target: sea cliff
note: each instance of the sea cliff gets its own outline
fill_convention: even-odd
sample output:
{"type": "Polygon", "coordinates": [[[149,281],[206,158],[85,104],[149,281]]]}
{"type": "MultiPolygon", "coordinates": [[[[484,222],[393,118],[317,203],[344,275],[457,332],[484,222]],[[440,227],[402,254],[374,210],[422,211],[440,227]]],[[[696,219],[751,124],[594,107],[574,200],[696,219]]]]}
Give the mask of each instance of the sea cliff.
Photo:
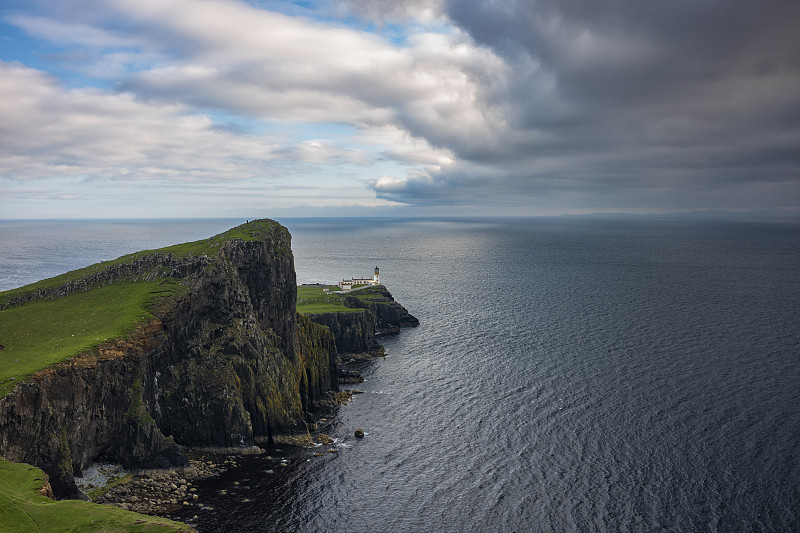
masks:
{"type": "MultiPolygon", "coordinates": [[[[101,460],[133,467],[183,465],[187,461],[179,446],[206,447],[250,446],[285,436],[307,435],[308,408],[331,390],[338,389],[333,337],[329,330],[296,315],[296,283],[289,231],[272,220],[253,221],[205,241],[136,254],[0,294],[0,308],[4,314],[40,302],[51,302],[80,293],[88,296],[117,285],[150,283],[153,288],[141,321],[123,335],[94,343],[64,360],[50,364],[28,376],[22,376],[0,402],[0,453],[5,459],[32,464],[44,470],[57,497],[79,496],[73,477],[93,462],[101,460]]],[[[14,341],[5,341],[5,357],[13,357],[14,341]]]]}
{"type": "Polygon", "coordinates": [[[315,323],[325,326],[332,334],[335,340],[335,349],[337,354],[343,356],[369,358],[384,355],[384,349],[377,341],[375,335],[375,323],[374,316],[367,310],[361,310],[357,312],[333,312],[309,314],[308,318],[315,323]]]}
{"type": "Polygon", "coordinates": [[[408,312],[402,305],[395,301],[390,292],[382,285],[375,285],[361,290],[343,295],[343,302],[346,307],[357,309],[368,309],[373,317],[376,334],[398,333],[402,327],[415,327],[419,325],[419,320],[408,312]]]}
{"type": "Polygon", "coordinates": [[[374,285],[351,291],[330,293],[324,298],[329,306],[333,300],[341,306],[341,310],[328,310],[324,312],[312,312],[306,313],[309,319],[328,328],[334,337],[337,355],[342,359],[375,357],[384,355],[384,347],[376,340],[379,335],[398,333],[402,327],[416,327],[420,322],[402,306],[396,302],[384,285],[374,285]]]}

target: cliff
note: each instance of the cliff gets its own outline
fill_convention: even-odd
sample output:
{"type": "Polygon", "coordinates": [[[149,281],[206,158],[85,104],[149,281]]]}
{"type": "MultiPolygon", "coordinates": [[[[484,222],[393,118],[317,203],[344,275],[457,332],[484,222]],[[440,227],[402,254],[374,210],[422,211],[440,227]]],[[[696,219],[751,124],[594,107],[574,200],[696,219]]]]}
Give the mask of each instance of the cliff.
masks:
{"type": "MultiPolygon", "coordinates": [[[[254,221],[204,241],[134,254],[0,294],[0,319],[41,302],[54,302],[80,294],[85,299],[104,291],[103,301],[119,287],[146,287],[147,307],[136,311],[137,323],[123,334],[85,347],[78,354],[20,378],[0,401],[0,454],[7,459],[36,465],[47,473],[56,496],[77,496],[73,476],[95,461],[102,460],[129,466],[183,465],[186,461],[178,446],[247,446],[283,435],[305,435],[309,406],[338,385],[332,333],[295,313],[296,285],[289,231],[273,221],[254,221]]],[[[6,347],[4,357],[14,357],[15,341],[0,340],[6,347]]]]}
{"type": "Polygon", "coordinates": [[[375,339],[375,316],[365,309],[359,312],[333,312],[309,314],[308,318],[312,321],[328,328],[334,337],[336,352],[341,355],[371,357],[384,355],[384,349],[375,339]]]}
{"type": "Polygon", "coordinates": [[[419,320],[408,312],[402,305],[395,301],[390,292],[382,285],[376,285],[343,296],[343,302],[346,307],[353,308],[361,308],[369,310],[373,317],[375,331],[379,334],[396,333],[403,327],[415,327],[419,325],[419,320]]]}
{"type": "Polygon", "coordinates": [[[319,313],[308,313],[308,317],[314,322],[326,326],[335,338],[336,350],[339,355],[349,357],[380,356],[384,354],[384,349],[376,340],[377,335],[399,332],[402,327],[416,327],[420,322],[401,305],[395,301],[390,292],[382,285],[376,285],[343,294],[333,293],[326,295],[326,300],[338,299],[342,307],[341,311],[331,311],[319,313]]]}

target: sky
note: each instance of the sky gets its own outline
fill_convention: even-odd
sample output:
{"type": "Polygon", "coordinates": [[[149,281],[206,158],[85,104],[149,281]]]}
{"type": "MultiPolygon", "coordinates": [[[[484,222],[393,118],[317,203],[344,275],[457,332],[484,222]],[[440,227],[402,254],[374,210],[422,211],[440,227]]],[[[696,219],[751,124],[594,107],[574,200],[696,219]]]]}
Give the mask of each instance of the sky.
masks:
{"type": "Polygon", "coordinates": [[[509,215],[520,216],[598,213],[660,213],[711,210],[800,213],[800,2],[793,0],[399,0],[282,1],[278,0],[5,0],[0,7],[0,218],[76,218],[509,215]]]}

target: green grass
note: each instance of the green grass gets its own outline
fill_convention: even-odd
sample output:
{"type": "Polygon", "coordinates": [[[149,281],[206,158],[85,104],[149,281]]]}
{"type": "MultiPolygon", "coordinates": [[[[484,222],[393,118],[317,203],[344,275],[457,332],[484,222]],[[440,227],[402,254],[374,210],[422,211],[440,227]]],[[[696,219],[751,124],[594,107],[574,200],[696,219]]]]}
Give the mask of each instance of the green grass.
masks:
{"type": "Polygon", "coordinates": [[[0,353],[0,397],[4,396],[19,382],[41,369],[68,358],[108,340],[120,337],[134,329],[139,324],[153,318],[151,311],[167,298],[171,298],[184,289],[172,279],[141,283],[124,283],[101,287],[82,293],[76,293],[54,301],[35,301],[0,311],[0,343],[4,348],[0,353]]]}
{"type": "Polygon", "coordinates": [[[296,307],[298,312],[305,315],[312,314],[319,314],[337,312],[359,312],[364,310],[362,309],[358,309],[348,308],[344,306],[332,304],[308,304],[296,307]]]}
{"type": "Polygon", "coordinates": [[[365,301],[383,301],[386,299],[383,295],[375,294],[364,294],[354,293],[350,295],[360,300],[365,301]]]}
{"type": "Polygon", "coordinates": [[[381,292],[386,288],[382,285],[376,285],[348,294],[351,296],[363,301],[385,301],[385,296],[381,292]]]}
{"type": "Polygon", "coordinates": [[[253,241],[263,236],[271,231],[271,230],[280,226],[277,222],[267,219],[262,219],[249,222],[207,239],[186,243],[174,245],[155,250],[159,252],[172,254],[177,257],[186,257],[190,255],[200,256],[205,255],[212,255],[216,253],[220,245],[227,241],[234,239],[239,239],[245,241],[253,241]]]}
{"type": "Polygon", "coordinates": [[[162,518],[149,516],[123,510],[112,506],[100,505],[78,500],[53,501],[40,493],[45,475],[41,470],[26,464],[16,463],[0,460],[0,531],[8,533],[51,532],[138,532],[147,533],[186,532],[193,531],[187,525],[162,518]]]}
{"type": "MultiPolygon", "coordinates": [[[[296,311],[302,314],[318,314],[334,312],[359,312],[359,309],[352,309],[344,306],[340,296],[333,294],[323,292],[323,287],[311,286],[300,286],[298,289],[296,311]]],[[[328,286],[329,290],[332,287],[328,286]]]]}
{"type": "Polygon", "coordinates": [[[176,257],[201,256],[205,255],[212,256],[218,253],[220,245],[228,240],[237,239],[248,241],[255,240],[269,233],[280,226],[277,222],[267,219],[262,219],[249,222],[212,237],[192,242],[174,245],[154,250],[145,250],[126,255],[116,259],[95,264],[18,288],[0,292],[0,307],[10,300],[15,296],[32,292],[36,290],[60,286],[65,284],[105,270],[113,266],[133,261],[154,253],[172,254],[176,257]]]}
{"type": "Polygon", "coordinates": [[[28,285],[0,293],[0,306],[11,300],[14,296],[52,287],[57,287],[65,284],[102,271],[112,266],[134,260],[142,257],[152,252],[146,251],[142,251],[126,255],[114,260],[99,263],[59,275],[52,278],[48,278],[28,285]]]}

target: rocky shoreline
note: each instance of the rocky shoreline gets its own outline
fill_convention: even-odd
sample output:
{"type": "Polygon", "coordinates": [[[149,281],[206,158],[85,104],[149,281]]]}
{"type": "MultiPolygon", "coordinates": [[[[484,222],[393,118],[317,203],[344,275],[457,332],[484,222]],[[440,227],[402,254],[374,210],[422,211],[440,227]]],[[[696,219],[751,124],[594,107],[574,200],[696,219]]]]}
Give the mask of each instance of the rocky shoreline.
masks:
{"type": "MultiPolygon", "coordinates": [[[[189,448],[182,450],[189,458],[188,465],[168,468],[125,471],[119,466],[106,465],[114,472],[98,483],[82,483],[76,478],[81,490],[91,501],[145,514],[176,519],[179,515],[191,526],[197,518],[197,513],[186,518],[188,513],[214,511],[213,503],[201,498],[195,486],[199,482],[218,477],[237,466],[244,455],[262,455],[267,462],[274,462],[276,468],[289,466],[289,461],[280,457],[288,447],[290,456],[300,454],[308,459],[338,453],[337,441],[327,434],[331,411],[341,405],[349,403],[362,390],[341,388],[335,391],[329,391],[310,404],[306,424],[308,432],[291,435],[274,435],[272,444],[265,439],[256,438],[252,447],[214,448],[189,448]]],[[[365,380],[359,371],[347,366],[385,356],[384,347],[374,341],[374,335],[395,334],[394,330],[384,328],[378,333],[371,329],[366,337],[371,342],[370,349],[358,352],[342,351],[335,355],[337,379],[340,385],[361,383],[365,380]]],[[[241,480],[246,484],[239,487],[239,480],[228,490],[247,489],[247,480],[241,480]]],[[[352,435],[356,438],[364,438],[365,432],[358,427],[352,435]]],[[[393,326],[400,325],[400,320],[392,314],[394,322],[384,321],[393,326]]],[[[392,312],[403,307],[391,300],[392,312]]],[[[404,323],[403,327],[417,325],[417,321],[404,323]]],[[[219,495],[225,495],[228,491],[222,489],[219,495]]],[[[378,311],[368,310],[369,315],[378,311]]],[[[266,470],[267,475],[274,470],[266,470]]]]}
{"type": "Polygon", "coordinates": [[[196,459],[191,459],[188,466],[180,468],[145,470],[129,475],[121,482],[115,483],[118,479],[111,482],[114,486],[92,499],[95,503],[110,504],[124,509],[151,515],[167,515],[182,506],[188,506],[194,503],[198,498],[193,482],[218,475],[236,464],[235,456],[224,456],[204,455],[196,459]]]}
{"type": "MultiPolygon", "coordinates": [[[[213,506],[200,500],[194,485],[199,481],[216,477],[237,466],[243,455],[265,455],[267,459],[274,459],[269,453],[282,453],[282,448],[253,446],[248,448],[220,448],[185,450],[190,459],[187,466],[162,469],[151,469],[129,472],[115,465],[102,465],[110,472],[94,483],[76,478],[76,482],[87,497],[95,503],[113,505],[123,509],[156,516],[171,517],[178,511],[191,507],[199,511],[214,511],[213,506]]],[[[327,424],[329,411],[337,406],[349,403],[355,394],[364,393],[357,389],[345,389],[329,393],[325,399],[314,404],[318,415],[314,422],[308,422],[309,429],[315,436],[296,441],[286,440],[278,445],[308,449],[312,458],[339,452],[333,445],[334,439],[322,432],[327,424]]],[[[287,462],[276,459],[276,465],[287,466],[287,462]]],[[[356,436],[365,434],[358,428],[356,436]]]]}

